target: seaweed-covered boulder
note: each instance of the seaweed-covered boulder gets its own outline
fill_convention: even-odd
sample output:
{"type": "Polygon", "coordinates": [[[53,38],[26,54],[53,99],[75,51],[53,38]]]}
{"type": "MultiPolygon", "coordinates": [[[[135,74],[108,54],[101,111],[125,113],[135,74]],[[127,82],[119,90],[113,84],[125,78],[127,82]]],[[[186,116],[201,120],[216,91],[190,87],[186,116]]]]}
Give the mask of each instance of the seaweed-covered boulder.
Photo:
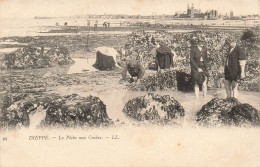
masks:
{"type": "Polygon", "coordinates": [[[50,60],[44,55],[42,50],[33,47],[27,46],[22,48],[21,48],[16,51],[13,52],[8,54],[5,54],[2,59],[1,68],[4,69],[16,69],[35,68],[41,68],[46,67],[50,65],[50,60]]]}
{"type": "Polygon", "coordinates": [[[202,108],[196,115],[196,119],[197,123],[195,123],[199,126],[213,127],[234,126],[254,126],[259,125],[259,111],[254,108],[248,104],[242,104],[235,98],[230,98],[224,99],[214,98],[209,102],[205,105],[202,108]]]}
{"type": "Polygon", "coordinates": [[[154,91],[159,90],[163,91],[171,89],[175,90],[176,88],[180,91],[193,91],[193,87],[191,79],[191,75],[181,70],[176,71],[172,70],[164,70],[163,72],[159,72],[155,74],[150,75],[140,80],[140,84],[138,85],[131,85],[130,88],[131,90],[146,91],[154,91]]]}
{"type": "Polygon", "coordinates": [[[1,105],[0,120],[0,129],[12,129],[16,128],[27,127],[30,125],[29,114],[29,113],[37,108],[36,100],[27,94],[19,94],[14,96],[9,95],[3,97],[3,99],[0,104],[1,105]]]}
{"type": "Polygon", "coordinates": [[[57,48],[53,48],[49,50],[46,54],[49,58],[51,63],[51,64],[66,65],[74,63],[75,62],[71,59],[68,49],[65,47],[55,47],[57,48]]]}
{"type": "Polygon", "coordinates": [[[61,96],[54,94],[16,94],[14,95],[6,95],[0,103],[1,110],[0,115],[0,129],[12,129],[24,127],[30,127],[32,122],[36,127],[72,127],[107,126],[113,124],[112,120],[107,116],[105,104],[97,97],[90,96],[86,97],[82,97],[75,94],[67,96],[61,96]],[[41,118],[36,118],[37,120],[29,120],[34,118],[35,113],[41,112],[41,118]]]}
{"type": "Polygon", "coordinates": [[[240,90],[249,91],[260,92],[260,73],[259,69],[260,65],[259,60],[250,60],[249,62],[248,60],[245,69],[246,74],[246,78],[245,78],[241,81],[240,82],[238,89],[240,90]]]}
{"type": "Polygon", "coordinates": [[[248,104],[241,104],[234,106],[228,114],[228,121],[227,121],[230,125],[235,126],[245,127],[252,126],[260,126],[260,115],[259,111],[255,108],[248,104]]]}
{"type": "Polygon", "coordinates": [[[123,112],[127,114],[129,116],[139,121],[147,121],[151,122],[156,123],[160,122],[160,125],[163,121],[166,124],[170,123],[172,120],[176,119],[185,115],[185,113],[184,109],[178,101],[168,95],[160,96],[162,95],[147,94],[149,95],[137,97],[127,102],[123,109],[123,112]]]}
{"type": "Polygon", "coordinates": [[[177,84],[176,77],[176,71],[167,71],[167,70],[165,71],[150,75],[141,79],[140,82],[140,84],[136,85],[131,85],[130,88],[131,90],[146,91],[166,90],[171,89],[176,89],[177,84]]]}
{"type": "Polygon", "coordinates": [[[196,120],[198,125],[205,126],[213,127],[216,126],[224,126],[227,118],[228,113],[231,111],[232,107],[237,106],[235,105],[241,104],[238,100],[234,98],[230,98],[224,99],[215,98],[213,99],[205,105],[204,104],[202,108],[196,115],[196,120]]]}
{"type": "Polygon", "coordinates": [[[28,46],[24,46],[26,47],[21,48],[16,51],[6,54],[1,58],[0,62],[0,68],[3,69],[35,69],[40,68],[49,67],[56,64],[60,65],[64,65],[73,63],[74,62],[69,55],[69,53],[67,49],[63,47],[53,48],[46,53],[44,53],[44,46],[40,49],[34,47],[28,46]]]}
{"type": "Polygon", "coordinates": [[[92,96],[84,97],[79,96],[75,94],[67,96],[66,96],[54,101],[49,104],[47,109],[46,111],[46,115],[45,119],[42,123],[43,126],[51,127],[55,126],[60,127],[75,127],[80,126],[78,127],[91,126],[107,126],[113,124],[112,120],[109,118],[106,112],[106,105],[97,97],[92,96]]]}

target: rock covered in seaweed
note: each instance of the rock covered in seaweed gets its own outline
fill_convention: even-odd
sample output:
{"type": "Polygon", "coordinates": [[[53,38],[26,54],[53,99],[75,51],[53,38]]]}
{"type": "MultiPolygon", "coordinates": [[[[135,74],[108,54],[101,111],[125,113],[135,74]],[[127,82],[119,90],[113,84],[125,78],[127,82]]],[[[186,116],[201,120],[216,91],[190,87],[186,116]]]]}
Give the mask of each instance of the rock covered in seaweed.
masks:
{"type": "Polygon", "coordinates": [[[260,73],[259,69],[260,65],[260,61],[258,60],[248,60],[245,67],[246,76],[239,84],[238,90],[251,91],[260,92],[260,73]]]}
{"type": "Polygon", "coordinates": [[[214,127],[235,126],[244,126],[242,127],[251,126],[259,126],[260,124],[259,115],[259,111],[253,107],[248,104],[242,104],[235,98],[230,98],[224,99],[214,98],[209,102],[205,105],[202,108],[196,115],[196,119],[197,123],[195,123],[199,126],[214,127]]]}
{"type": "Polygon", "coordinates": [[[136,85],[132,85],[130,88],[131,90],[140,91],[150,91],[163,90],[172,89],[176,89],[177,84],[176,77],[176,71],[164,71],[164,72],[153,74],[150,75],[140,80],[140,84],[136,85]]]}
{"type": "Polygon", "coordinates": [[[48,67],[55,65],[55,64],[62,65],[70,64],[74,62],[71,58],[68,51],[65,47],[61,47],[53,48],[45,53],[44,51],[44,47],[41,47],[41,49],[39,49],[35,47],[29,46],[25,46],[25,47],[18,49],[18,50],[11,53],[5,54],[1,59],[0,68],[3,69],[34,69],[48,67]]]}
{"type": "Polygon", "coordinates": [[[4,69],[16,69],[35,68],[39,68],[48,67],[50,64],[50,60],[44,55],[43,50],[41,50],[37,48],[29,46],[28,46],[21,48],[16,51],[4,55],[1,61],[1,68],[4,69]]]}
{"type": "Polygon", "coordinates": [[[159,124],[171,124],[175,118],[176,119],[185,115],[185,113],[184,109],[179,102],[172,97],[168,95],[166,95],[160,96],[162,95],[147,94],[149,95],[137,97],[127,102],[122,111],[131,117],[139,121],[148,121],[152,123],[159,124]]]}
{"type": "Polygon", "coordinates": [[[61,100],[52,101],[49,105],[46,111],[46,115],[45,119],[42,123],[43,126],[52,127],[52,126],[73,127],[80,126],[78,127],[91,126],[108,126],[112,124],[113,124],[112,120],[109,118],[106,112],[106,105],[97,97],[92,96],[84,97],[79,96],[75,94],[67,96],[66,96],[60,99],[61,100]]]}
{"type": "Polygon", "coordinates": [[[171,90],[175,90],[176,88],[180,91],[193,91],[193,87],[191,79],[191,75],[181,70],[176,71],[174,70],[164,70],[163,72],[159,72],[155,74],[152,74],[140,80],[140,84],[136,85],[131,85],[130,88],[131,90],[138,91],[154,91],[158,90],[165,91],[171,89],[171,90]]]}
{"type": "Polygon", "coordinates": [[[84,97],[79,96],[75,94],[67,96],[61,96],[54,94],[47,94],[49,95],[41,94],[17,94],[15,95],[6,95],[0,103],[1,107],[0,118],[0,129],[14,129],[24,127],[30,127],[34,120],[30,120],[35,113],[38,112],[44,113],[41,121],[40,119],[36,126],[44,128],[45,127],[93,127],[108,126],[113,124],[112,120],[108,116],[106,112],[106,105],[97,97],[92,96],[84,97]]]}
{"type": "Polygon", "coordinates": [[[2,129],[6,129],[21,128],[22,126],[27,127],[29,127],[30,123],[29,117],[29,113],[34,110],[38,107],[37,103],[34,98],[30,96],[27,94],[17,94],[19,95],[11,96],[4,96],[3,99],[0,104],[1,105],[0,120],[0,128],[2,129]]]}
{"type": "Polygon", "coordinates": [[[46,54],[50,59],[51,64],[65,65],[74,63],[75,62],[71,59],[68,49],[65,47],[57,47],[55,48],[51,48],[46,54]]]}
{"type": "Polygon", "coordinates": [[[235,126],[243,127],[254,126],[260,126],[260,114],[258,110],[250,105],[246,103],[247,104],[241,104],[234,106],[228,114],[228,121],[227,121],[230,125],[235,126]]]}

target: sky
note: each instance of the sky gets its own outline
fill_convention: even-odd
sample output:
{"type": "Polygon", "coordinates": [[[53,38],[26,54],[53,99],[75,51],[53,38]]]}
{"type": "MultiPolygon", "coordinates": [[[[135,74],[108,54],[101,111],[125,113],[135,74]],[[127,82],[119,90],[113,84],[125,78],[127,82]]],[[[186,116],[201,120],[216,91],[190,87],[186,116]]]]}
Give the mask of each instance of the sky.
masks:
{"type": "Polygon", "coordinates": [[[228,15],[231,9],[234,13],[234,15],[260,14],[260,0],[0,0],[0,18],[32,18],[35,16],[46,16],[50,17],[71,16],[77,15],[96,14],[121,14],[134,15],[138,14],[143,15],[152,15],[153,11],[158,15],[162,14],[166,14],[173,15],[177,11],[184,11],[187,9],[187,5],[193,3],[195,8],[199,8],[203,12],[209,9],[215,9],[219,11],[219,13],[225,14],[227,11],[228,15]]]}

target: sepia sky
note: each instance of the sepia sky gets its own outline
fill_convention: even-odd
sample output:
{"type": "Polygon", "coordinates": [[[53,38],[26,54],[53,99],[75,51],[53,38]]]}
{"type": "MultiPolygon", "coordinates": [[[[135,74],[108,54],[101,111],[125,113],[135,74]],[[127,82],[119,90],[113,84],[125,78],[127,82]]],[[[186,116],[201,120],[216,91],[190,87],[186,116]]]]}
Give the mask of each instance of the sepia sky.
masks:
{"type": "Polygon", "coordinates": [[[155,11],[157,15],[162,14],[168,14],[173,15],[177,11],[182,11],[186,10],[188,4],[194,3],[194,8],[200,8],[203,12],[209,9],[215,9],[219,11],[219,13],[225,14],[227,11],[229,15],[231,8],[234,12],[234,15],[259,14],[260,12],[260,0],[0,0],[0,17],[28,18],[31,18],[35,16],[71,16],[75,15],[96,14],[128,14],[132,15],[136,14],[145,15],[151,15],[155,11]]]}

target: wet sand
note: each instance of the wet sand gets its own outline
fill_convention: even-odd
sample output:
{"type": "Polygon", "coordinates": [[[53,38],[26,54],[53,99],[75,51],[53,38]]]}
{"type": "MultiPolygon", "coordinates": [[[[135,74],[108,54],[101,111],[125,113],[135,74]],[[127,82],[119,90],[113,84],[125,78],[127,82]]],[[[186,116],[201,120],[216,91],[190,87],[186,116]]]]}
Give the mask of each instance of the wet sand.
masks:
{"type": "MultiPolygon", "coordinates": [[[[40,33],[44,36],[32,37],[13,37],[1,38],[0,51],[5,51],[10,52],[17,48],[17,45],[22,44],[20,45],[29,44],[38,48],[43,42],[46,50],[51,47],[59,43],[63,43],[68,48],[75,63],[72,65],[40,69],[26,70],[5,70],[1,71],[3,81],[7,83],[2,83],[3,87],[0,91],[7,92],[17,87],[21,87],[19,91],[42,91],[48,93],[57,93],[63,95],[67,95],[75,93],[84,96],[92,95],[100,97],[103,102],[107,105],[108,116],[114,120],[119,120],[123,122],[131,124],[134,121],[121,112],[124,106],[127,101],[138,96],[146,95],[149,92],[137,92],[128,90],[125,85],[119,84],[119,80],[121,79],[121,68],[114,71],[98,71],[92,66],[95,62],[95,56],[94,47],[103,46],[118,47],[127,41],[127,35],[132,31],[116,31],[116,28],[112,31],[99,31],[95,32],[89,31],[84,31],[87,27],[81,27],[79,33],[66,33],[66,35],[60,32],[55,37],[55,33],[40,33]]],[[[178,120],[186,127],[192,126],[195,114],[200,110],[202,106],[215,97],[225,98],[225,91],[223,87],[222,89],[213,89],[208,91],[208,96],[204,98],[201,93],[199,99],[195,99],[194,92],[187,93],[176,91],[163,91],[153,92],[151,93],[167,94],[172,96],[181,103],[184,108],[186,113],[184,118],[182,120],[178,120]]],[[[260,105],[258,103],[260,100],[260,92],[248,92],[240,91],[239,94],[238,100],[243,103],[248,103],[258,109],[260,109],[260,105]]],[[[168,31],[175,32],[188,32],[193,30],[182,30],[174,29],[168,31]]],[[[154,71],[146,70],[146,75],[156,72],[154,71]]],[[[147,31],[154,32],[154,30],[145,29],[147,31]]],[[[74,28],[73,26],[65,28],[66,29],[74,28]]],[[[49,27],[50,30],[55,27],[49,27]]]]}
{"type": "MultiPolygon", "coordinates": [[[[115,76],[109,77],[96,76],[97,78],[93,80],[92,84],[86,85],[76,85],[72,87],[68,87],[60,86],[56,87],[54,91],[50,92],[57,93],[63,95],[67,95],[75,93],[79,94],[81,96],[87,96],[91,95],[99,97],[107,106],[107,112],[109,117],[114,120],[119,120],[124,123],[129,124],[136,122],[123,113],[122,110],[127,101],[139,96],[145,96],[148,92],[143,91],[133,91],[127,90],[126,85],[119,84],[119,80],[121,79],[120,70],[114,71],[108,71],[100,72],[104,74],[107,73],[115,73],[115,76]]],[[[186,93],[188,92],[174,91],[161,91],[149,92],[151,93],[156,93],[162,95],[172,95],[175,99],[181,103],[185,110],[185,117],[177,121],[183,124],[184,127],[192,127],[194,122],[195,115],[201,108],[204,105],[212,99],[216,97],[222,98],[226,98],[225,89],[218,89],[214,89],[208,90],[208,95],[204,98],[201,91],[198,99],[195,98],[195,94],[192,92],[186,93]]],[[[95,59],[88,59],[74,58],[75,64],[70,67],[67,74],[79,73],[86,74],[91,73],[97,71],[92,65],[95,61],[95,59]]],[[[238,100],[242,103],[247,103],[253,106],[258,109],[260,109],[260,92],[253,92],[239,91],[239,95],[238,100]]],[[[150,73],[154,73],[154,71],[146,70],[146,76],[150,73]]],[[[85,78],[83,75],[81,79],[85,78]]]]}
{"type": "MultiPolygon", "coordinates": [[[[126,85],[120,84],[119,81],[121,78],[121,69],[117,69],[114,71],[98,71],[92,66],[95,62],[95,58],[83,59],[85,58],[72,58],[76,62],[72,65],[66,66],[32,70],[6,70],[3,74],[3,71],[1,72],[5,79],[9,79],[10,85],[5,85],[9,82],[3,84],[6,90],[2,89],[2,93],[12,89],[10,88],[18,86],[24,91],[28,90],[30,91],[35,90],[36,92],[40,90],[49,93],[56,93],[62,95],[78,94],[85,97],[90,95],[99,97],[107,107],[108,116],[114,121],[118,120],[122,123],[123,122],[127,125],[137,122],[130,118],[122,112],[122,110],[127,101],[139,96],[144,96],[149,92],[135,91],[128,90],[126,85]]],[[[173,91],[159,91],[151,92],[149,93],[156,93],[162,95],[168,95],[172,96],[181,103],[185,110],[185,117],[176,121],[183,125],[183,127],[192,127],[194,123],[195,114],[208,102],[213,98],[217,97],[222,98],[226,97],[224,88],[220,89],[212,89],[208,90],[208,95],[204,98],[201,91],[198,99],[196,99],[193,92],[186,93],[175,90],[173,91]]],[[[260,110],[260,92],[251,92],[239,91],[239,95],[238,100],[242,103],[247,103],[260,110]]],[[[146,70],[146,75],[156,72],[154,71],[146,70]]],[[[32,118],[37,121],[37,115],[32,118]]],[[[40,113],[39,116],[43,116],[40,113]]],[[[36,122],[33,119],[32,122],[36,122]]]]}

